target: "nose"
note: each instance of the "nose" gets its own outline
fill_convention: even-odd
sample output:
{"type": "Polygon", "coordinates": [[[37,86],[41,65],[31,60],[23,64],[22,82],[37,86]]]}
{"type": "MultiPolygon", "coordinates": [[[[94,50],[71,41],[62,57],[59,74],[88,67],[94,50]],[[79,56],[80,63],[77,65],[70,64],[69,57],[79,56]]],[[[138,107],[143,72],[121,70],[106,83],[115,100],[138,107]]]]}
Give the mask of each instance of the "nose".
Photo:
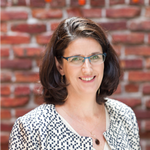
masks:
{"type": "Polygon", "coordinates": [[[89,60],[90,59],[85,59],[85,60],[82,66],[82,71],[85,75],[89,75],[92,74],[93,68],[92,70],[92,66],[89,60]]]}

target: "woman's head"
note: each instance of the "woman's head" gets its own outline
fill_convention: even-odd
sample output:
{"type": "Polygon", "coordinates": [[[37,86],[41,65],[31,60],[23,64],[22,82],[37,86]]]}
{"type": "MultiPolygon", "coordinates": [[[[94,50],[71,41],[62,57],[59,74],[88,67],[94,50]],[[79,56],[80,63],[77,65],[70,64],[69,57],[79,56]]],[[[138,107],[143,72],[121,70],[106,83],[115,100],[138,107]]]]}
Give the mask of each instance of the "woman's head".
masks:
{"type": "Polygon", "coordinates": [[[103,102],[104,102],[104,97],[105,97],[112,94],[116,89],[119,82],[120,71],[118,59],[116,54],[114,50],[108,40],[102,28],[92,21],[88,19],[82,18],[74,17],[65,20],[61,22],[53,34],[46,50],[41,64],[40,71],[40,77],[41,83],[43,86],[43,92],[44,100],[48,103],[59,104],[63,104],[64,100],[67,96],[68,95],[66,79],[64,75],[63,80],[63,82],[61,82],[61,75],[56,66],[56,60],[61,64],[62,64],[64,60],[63,60],[62,56],[64,56],[66,48],[69,46],[72,41],[75,41],[82,38],[93,39],[98,43],[102,49],[102,53],[106,53],[107,54],[106,58],[104,62],[104,69],[103,78],[99,88],[100,88],[100,93],[97,92],[96,97],[96,99],[99,104],[103,102]]]}

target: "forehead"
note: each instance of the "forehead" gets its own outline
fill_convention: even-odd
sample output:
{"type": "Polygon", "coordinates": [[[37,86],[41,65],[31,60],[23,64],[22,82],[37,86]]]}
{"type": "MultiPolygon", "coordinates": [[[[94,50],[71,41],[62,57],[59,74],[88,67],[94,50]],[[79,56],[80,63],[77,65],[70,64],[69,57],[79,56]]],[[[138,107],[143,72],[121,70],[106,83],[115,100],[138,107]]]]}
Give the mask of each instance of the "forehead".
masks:
{"type": "Polygon", "coordinates": [[[73,41],[71,42],[70,43],[68,46],[65,50],[64,55],[66,57],[76,55],[87,56],[93,53],[101,53],[103,52],[102,49],[101,45],[96,40],[92,38],[78,38],[73,41]]]}

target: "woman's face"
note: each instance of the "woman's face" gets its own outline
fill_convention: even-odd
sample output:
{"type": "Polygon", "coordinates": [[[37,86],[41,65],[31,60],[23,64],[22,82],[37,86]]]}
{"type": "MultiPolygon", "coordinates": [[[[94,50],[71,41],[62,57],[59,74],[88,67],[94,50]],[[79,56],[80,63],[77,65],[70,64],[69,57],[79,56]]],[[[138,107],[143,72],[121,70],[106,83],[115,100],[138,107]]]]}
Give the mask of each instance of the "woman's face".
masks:
{"type": "MultiPolygon", "coordinates": [[[[69,85],[67,88],[69,94],[72,93],[81,94],[86,93],[84,94],[96,93],[102,81],[104,68],[104,63],[98,64],[91,64],[88,59],[85,59],[85,61],[82,65],[78,66],[70,64],[66,59],[63,59],[63,63],[61,67],[61,74],[64,75],[65,75],[66,81],[69,85]]],[[[64,57],[77,56],[81,56],[86,57],[99,53],[103,53],[101,45],[94,39],[90,38],[79,38],[71,42],[65,50],[64,55],[64,57]]]]}

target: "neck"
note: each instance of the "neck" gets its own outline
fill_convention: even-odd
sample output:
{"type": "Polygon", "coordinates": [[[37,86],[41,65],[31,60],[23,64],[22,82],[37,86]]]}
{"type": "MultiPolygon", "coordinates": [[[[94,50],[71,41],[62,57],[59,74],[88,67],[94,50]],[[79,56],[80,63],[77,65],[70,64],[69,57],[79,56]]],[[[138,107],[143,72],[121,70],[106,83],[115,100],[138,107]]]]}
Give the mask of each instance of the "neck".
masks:
{"type": "Polygon", "coordinates": [[[96,96],[95,94],[91,95],[84,94],[80,95],[76,95],[70,94],[72,95],[69,95],[64,105],[63,104],[63,109],[69,113],[72,113],[70,114],[75,115],[81,118],[91,118],[99,116],[101,108],[100,110],[101,107],[102,109],[102,105],[99,105],[96,101],[96,96]]]}

